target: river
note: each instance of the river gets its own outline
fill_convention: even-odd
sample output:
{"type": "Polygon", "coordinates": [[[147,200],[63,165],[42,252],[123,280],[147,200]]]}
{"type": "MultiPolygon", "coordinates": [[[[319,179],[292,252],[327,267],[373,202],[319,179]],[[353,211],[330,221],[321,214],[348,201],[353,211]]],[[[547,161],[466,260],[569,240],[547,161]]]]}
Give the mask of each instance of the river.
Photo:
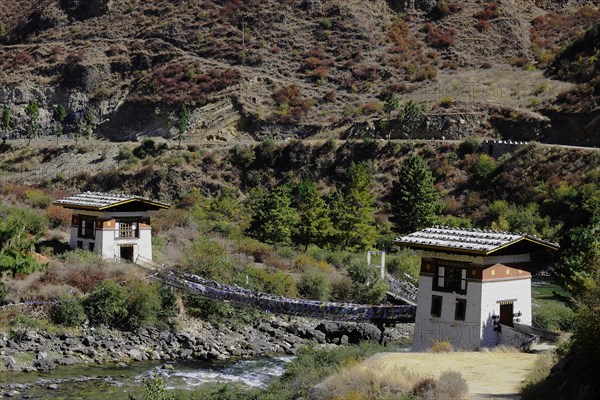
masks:
{"type": "Polygon", "coordinates": [[[127,366],[107,365],[98,365],[63,367],[47,372],[40,372],[7,374],[0,381],[1,386],[11,385],[9,389],[3,391],[15,393],[13,398],[48,399],[126,400],[130,394],[140,398],[143,391],[142,379],[151,377],[153,371],[159,371],[168,389],[191,389],[203,384],[219,382],[244,384],[253,387],[263,387],[274,378],[283,374],[285,367],[294,357],[288,356],[218,361],[179,361],[166,364],[174,369],[160,369],[165,363],[155,362],[137,362],[127,366]]]}

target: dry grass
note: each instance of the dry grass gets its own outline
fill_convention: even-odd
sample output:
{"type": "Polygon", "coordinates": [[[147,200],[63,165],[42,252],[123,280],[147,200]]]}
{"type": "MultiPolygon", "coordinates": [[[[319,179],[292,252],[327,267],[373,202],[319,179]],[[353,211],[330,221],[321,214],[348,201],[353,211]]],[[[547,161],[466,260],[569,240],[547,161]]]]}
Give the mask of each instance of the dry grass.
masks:
{"type": "MultiPolygon", "coordinates": [[[[519,388],[529,371],[533,369],[537,355],[503,350],[498,351],[480,352],[424,353],[381,353],[373,356],[355,367],[358,372],[357,376],[343,375],[347,381],[368,382],[369,376],[383,376],[394,371],[410,371],[410,376],[425,378],[430,377],[439,381],[442,374],[448,371],[459,371],[469,387],[470,394],[474,398],[518,398],[519,388]],[[365,378],[360,378],[360,371],[370,370],[375,372],[364,374],[365,378]]],[[[330,382],[339,379],[336,375],[319,385],[327,389],[330,382]]],[[[401,383],[400,378],[391,377],[391,382],[401,383]]],[[[415,387],[417,383],[414,379],[408,387],[415,387]]],[[[450,377],[444,380],[457,383],[450,377]]],[[[450,388],[455,388],[460,385],[452,384],[450,388]]],[[[351,382],[347,384],[358,384],[351,382]]]]}
{"type": "Polygon", "coordinates": [[[327,399],[394,399],[408,397],[410,393],[420,399],[436,399],[455,400],[464,399],[468,392],[468,385],[459,372],[449,370],[443,372],[437,379],[430,375],[422,375],[414,372],[406,367],[388,364],[383,366],[374,361],[368,361],[345,369],[332,376],[318,386],[312,398],[327,399]]]}
{"type": "Polygon", "coordinates": [[[556,355],[552,352],[546,352],[539,354],[521,387],[521,393],[525,395],[533,391],[534,386],[548,377],[553,366],[557,360],[556,355]]]}
{"type": "Polygon", "coordinates": [[[432,353],[446,353],[451,352],[454,350],[452,345],[450,342],[441,340],[436,340],[432,346],[430,347],[428,351],[432,353]]]}
{"type": "Polygon", "coordinates": [[[388,365],[382,366],[372,362],[365,362],[345,369],[330,377],[318,387],[318,396],[313,398],[329,399],[346,398],[351,398],[351,394],[361,394],[365,399],[369,399],[399,395],[410,392],[414,383],[421,380],[422,376],[414,373],[405,367],[400,367],[393,365],[388,365]]]}

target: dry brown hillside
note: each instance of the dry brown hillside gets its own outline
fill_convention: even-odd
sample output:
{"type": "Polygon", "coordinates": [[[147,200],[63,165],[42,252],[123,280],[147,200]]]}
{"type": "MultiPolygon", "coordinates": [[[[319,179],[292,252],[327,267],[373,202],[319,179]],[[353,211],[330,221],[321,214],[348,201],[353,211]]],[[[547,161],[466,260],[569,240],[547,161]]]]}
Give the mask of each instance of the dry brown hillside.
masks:
{"type": "Polygon", "coordinates": [[[26,130],[25,106],[32,100],[40,105],[40,120],[44,133],[52,132],[52,113],[57,104],[67,107],[66,131],[75,130],[78,120],[88,111],[93,114],[96,133],[117,140],[134,139],[144,135],[175,136],[176,110],[185,103],[193,110],[191,134],[207,139],[236,141],[245,138],[388,136],[416,138],[486,136],[590,145],[598,144],[597,131],[573,136],[567,130],[580,129],[598,114],[597,105],[585,110],[570,109],[568,115],[545,112],[560,94],[574,88],[573,84],[549,78],[543,73],[559,53],[600,19],[597,2],[515,1],[355,0],[145,0],[3,0],[0,15],[0,106],[11,109],[11,127],[4,127],[4,135],[21,136],[26,130]],[[396,115],[410,99],[419,106],[419,114],[409,121],[396,115]],[[392,111],[385,102],[391,92],[400,96],[399,108],[392,111]]]}

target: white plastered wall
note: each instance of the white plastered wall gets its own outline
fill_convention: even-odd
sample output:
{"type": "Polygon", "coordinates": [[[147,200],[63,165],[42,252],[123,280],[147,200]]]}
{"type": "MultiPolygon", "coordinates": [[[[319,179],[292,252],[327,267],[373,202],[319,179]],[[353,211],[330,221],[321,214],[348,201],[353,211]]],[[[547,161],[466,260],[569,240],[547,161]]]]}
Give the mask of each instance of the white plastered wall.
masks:
{"type": "Polygon", "coordinates": [[[471,350],[479,349],[480,343],[480,315],[481,287],[479,283],[468,282],[466,295],[431,290],[434,277],[421,275],[419,281],[419,290],[417,302],[417,310],[415,322],[415,331],[413,341],[413,351],[424,351],[431,347],[436,340],[449,341],[455,348],[471,350]],[[442,308],[440,317],[435,317],[431,315],[432,295],[442,296],[442,308]],[[456,299],[466,299],[466,307],[465,320],[455,320],[456,299]]]}
{"type": "Polygon", "coordinates": [[[527,325],[531,325],[532,316],[531,305],[531,278],[523,278],[525,279],[488,281],[482,283],[481,310],[481,333],[482,337],[481,342],[481,347],[492,347],[497,345],[499,340],[498,333],[493,330],[492,315],[500,316],[500,302],[513,300],[514,303],[513,308],[514,313],[521,312],[520,323],[527,325]]]}

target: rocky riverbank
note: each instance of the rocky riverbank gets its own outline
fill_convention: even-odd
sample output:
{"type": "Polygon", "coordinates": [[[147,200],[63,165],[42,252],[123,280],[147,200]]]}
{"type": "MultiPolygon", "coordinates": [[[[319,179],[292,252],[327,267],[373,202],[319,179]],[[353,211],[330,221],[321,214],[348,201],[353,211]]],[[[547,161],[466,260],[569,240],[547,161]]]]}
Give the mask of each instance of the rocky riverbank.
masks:
{"type": "Polygon", "coordinates": [[[234,325],[212,324],[204,321],[192,320],[183,324],[186,328],[179,331],[165,330],[150,327],[139,329],[136,333],[105,329],[86,328],[80,335],[70,334],[55,335],[40,331],[26,331],[12,334],[0,333],[0,371],[28,372],[52,370],[58,365],[71,365],[89,363],[124,363],[146,360],[175,360],[196,359],[205,360],[226,359],[232,357],[252,357],[279,354],[296,354],[300,347],[309,343],[339,345],[369,341],[391,342],[412,336],[413,324],[402,324],[392,328],[386,328],[383,333],[377,326],[369,323],[334,322],[274,317],[253,325],[234,325]]]}

